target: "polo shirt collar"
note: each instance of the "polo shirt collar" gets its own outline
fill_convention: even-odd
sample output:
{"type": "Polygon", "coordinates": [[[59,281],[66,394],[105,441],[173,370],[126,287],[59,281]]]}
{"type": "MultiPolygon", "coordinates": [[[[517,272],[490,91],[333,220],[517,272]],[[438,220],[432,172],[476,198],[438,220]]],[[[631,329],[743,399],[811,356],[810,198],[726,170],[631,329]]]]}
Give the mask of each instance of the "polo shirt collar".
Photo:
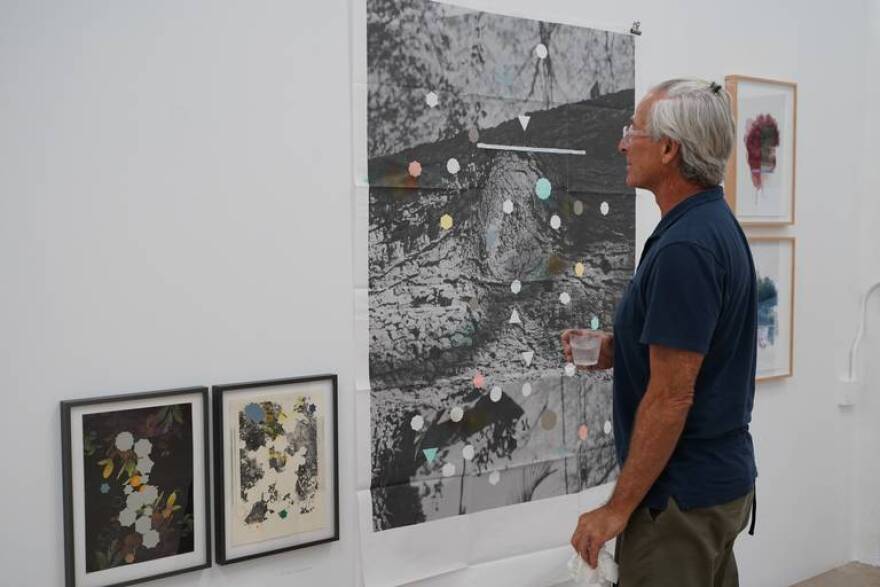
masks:
{"type": "Polygon", "coordinates": [[[653,232],[652,237],[656,237],[660,235],[664,232],[686,213],[696,207],[707,203],[721,199],[723,196],[723,189],[719,186],[715,186],[699,192],[688,198],[678,204],[664,216],[663,216],[653,232]]]}

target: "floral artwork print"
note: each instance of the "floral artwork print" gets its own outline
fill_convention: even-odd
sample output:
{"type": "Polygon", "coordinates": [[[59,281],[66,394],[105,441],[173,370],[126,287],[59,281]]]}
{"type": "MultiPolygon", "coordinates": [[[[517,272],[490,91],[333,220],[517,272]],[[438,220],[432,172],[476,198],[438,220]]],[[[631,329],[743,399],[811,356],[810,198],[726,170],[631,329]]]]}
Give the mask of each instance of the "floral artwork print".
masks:
{"type": "Polygon", "coordinates": [[[762,277],[759,273],[757,281],[758,315],[757,321],[758,329],[757,337],[759,347],[763,349],[774,346],[778,328],[778,317],[777,313],[778,303],[778,297],[777,288],[771,277],[762,277]]]}
{"type": "Polygon", "coordinates": [[[238,427],[235,448],[238,459],[237,482],[234,486],[236,501],[234,531],[238,542],[250,542],[317,529],[323,517],[322,448],[319,443],[323,428],[323,411],[319,403],[307,393],[268,398],[264,401],[248,401],[236,403],[234,411],[238,427]]]}
{"type": "Polygon", "coordinates": [[[746,125],[747,130],[745,140],[749,168],[753,185],[759,190],[763,187],[763,175],[773,173],[776,168],[776,150],[780,143],[780,135],[778,123],[771,114],[760,114],[754,119],[747,120],[746,125]]]}
{"type": "Polygon", "coordinates": [[[193,457],[192,412],[190,403],[164,406],[90,414],[83,416],[83,444],[86,541],[86,572],[94,572],[194,551],[192,495],[193,487],[193,457]]]}

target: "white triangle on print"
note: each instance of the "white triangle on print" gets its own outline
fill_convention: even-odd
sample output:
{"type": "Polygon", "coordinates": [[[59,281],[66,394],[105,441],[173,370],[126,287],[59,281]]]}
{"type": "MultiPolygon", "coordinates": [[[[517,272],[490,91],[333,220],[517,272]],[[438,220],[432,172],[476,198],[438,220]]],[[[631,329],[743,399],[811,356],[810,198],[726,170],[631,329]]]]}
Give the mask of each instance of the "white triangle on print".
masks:
{"type": "Polygon", "coordinates": [[[524,115],[519,115],[518,118],[524,132],[525,132],[530,121],[530,116],[524,115]]]}
{"type": "Polygon", "coordinates": [[[511,324],[520,324],[522,323],[519,315],[517,310],[515,309],[514,309],[509,320],[510,325],[511,324]]]}
{"type": "Polygon", "coordinates": [[[527,351],[522,353],[522,357],[526,366],[530,366],[534,356],[534,351],[527,351]]]}

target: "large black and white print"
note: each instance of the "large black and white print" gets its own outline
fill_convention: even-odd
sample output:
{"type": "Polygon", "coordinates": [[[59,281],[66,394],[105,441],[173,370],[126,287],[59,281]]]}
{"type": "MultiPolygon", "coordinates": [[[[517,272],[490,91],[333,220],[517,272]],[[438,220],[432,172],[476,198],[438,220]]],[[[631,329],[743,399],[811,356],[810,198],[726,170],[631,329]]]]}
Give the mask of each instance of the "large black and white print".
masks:
{"type": "Polygon", "coordinates": [[[624,185],[625,163],[615,148],[634,108],[634,46],[630,35],[483,13],[425,0],[367,0],[368,46],[369,280],[373,523],[376,531],[573,492],[614,480],[617,470],[611,431],[611,374],[582,374],[563,362],[558,334],[566,327],[610,328],[615,307],[633,271],[635,242],[635,193],[624,185]]]}

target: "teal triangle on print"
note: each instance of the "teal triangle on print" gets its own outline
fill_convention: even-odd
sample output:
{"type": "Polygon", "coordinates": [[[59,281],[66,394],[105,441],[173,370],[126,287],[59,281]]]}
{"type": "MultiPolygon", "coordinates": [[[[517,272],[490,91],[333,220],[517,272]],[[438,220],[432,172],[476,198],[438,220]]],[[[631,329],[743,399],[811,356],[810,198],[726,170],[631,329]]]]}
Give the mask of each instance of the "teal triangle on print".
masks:
{"type": "Polygon", "coordinates": [[[422,453],[423,452],[428,462],[428,463],[432,463],[435,459],[439,448],[430,448],[428,449],[423,449],[422,453]]]}

